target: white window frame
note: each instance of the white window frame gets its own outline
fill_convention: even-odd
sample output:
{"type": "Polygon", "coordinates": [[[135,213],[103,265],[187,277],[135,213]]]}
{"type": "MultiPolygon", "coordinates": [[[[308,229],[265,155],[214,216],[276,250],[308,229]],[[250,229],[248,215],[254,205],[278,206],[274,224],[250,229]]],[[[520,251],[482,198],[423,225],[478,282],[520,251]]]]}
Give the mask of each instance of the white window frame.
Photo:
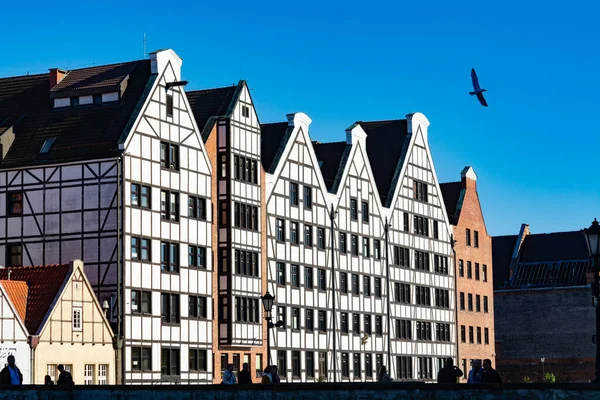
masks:
{"type": "Polygon", "coordinates": [[[85,364],[84,369],[84,384],[87,385],[92,385],[94,384],[95,376],[95,365],[93,364],[85,364]]]}
{"type": "Polygon", "coordinates": [[[98,369],[97,384],[100,385],[104,385],[108,384],[108,364],[100,364],[98,365],[98,369]]]}
{"type": "Polygon", "coordinates": [[[82,322],[82,317],[83,311],[81,306],[73,306],[72,313],[72,327],[73,331],[80,332],[82,331],[83,321],[82,322]],[[77,317],[78,314],[78,319],[77,317]]]}

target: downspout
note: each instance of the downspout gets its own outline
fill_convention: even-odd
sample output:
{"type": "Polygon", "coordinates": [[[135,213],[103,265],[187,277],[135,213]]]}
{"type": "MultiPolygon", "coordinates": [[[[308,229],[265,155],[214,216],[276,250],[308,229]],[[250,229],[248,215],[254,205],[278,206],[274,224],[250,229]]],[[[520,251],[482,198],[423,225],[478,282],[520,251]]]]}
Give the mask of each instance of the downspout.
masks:
{"type": "MultiPolygon", "coordinates": [[[[453,254],[453,260],[454,266],[453,270],[454,274],[454,289],[455,311],[455,328],[456,350],[456,360],[457,365],[461,365],[460,362],[461,362],[459,350],[459,333],[458,312],[459,308],[458,303],[458,279],[456,258],[455,241],[453,234],[451,234],[450,241],[451,246],[453,254]]],[[[464,376],[468,375],[468,371],[463,371],[464,376]]]]}
{"type": "Polygon", "coordinates": [[[35,359],[34,354],[38,344],[39,344],[39,336],[34,335],[30,335],[29,338],[29,343],[31,351],[30,354],[30,384],[36,384],[35,377],[35,359]]]}
{"type": "Polygon", "coordinates": [[[386,255],[386,287],[387,309],[387,365],[388,363],[387,370],[390,374],[392,370],[391,365],[391,336],[392,332],[391,327],[391,295],[390,282],[389,253],[389,231],[390,225],[386,216],[384,228],[385,235],[386,255]]]}
{"type": "Polygon", "coordinates": [[[117,210],[117,224],[118,228],[117,249],[117,331],[116,335],[113,339],[113,346],[115,350],[116,384],[124,384],[124,378],[125,364],[123,354],[123,338],[124,324],[123,311],[124,307],[123,302],[124,298],[123,293],[123,252],[122,248],[123,244],[124,221],[122,217],[122,209],[124,202],[123,197],[124,193],[123,188],[123,155],[117,159],[117,195],[118,199],[117,210]]]}
{"type": "Polygon", "coordinates": [[[334,209],[333,204],[331,204],[330,213],[329,213],[331,224],[331,259],[332,289],[332,301],[333,323],[333,383],[337,382],[337,349],[336,342],[337,332],[336,321],[337,317],[336,312],[336,305],[335,278],[336,280],[335,271],[335,256],[334,252],[335,246],[334,223],[336,211],[334,209]]]}

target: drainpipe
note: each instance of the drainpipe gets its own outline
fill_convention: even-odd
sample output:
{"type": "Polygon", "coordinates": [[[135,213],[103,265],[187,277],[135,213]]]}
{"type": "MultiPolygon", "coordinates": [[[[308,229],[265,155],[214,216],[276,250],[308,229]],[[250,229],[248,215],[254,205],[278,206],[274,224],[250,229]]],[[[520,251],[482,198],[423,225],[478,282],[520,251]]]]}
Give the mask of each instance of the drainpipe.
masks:
{"type": "Polygon", "coordinates": [[[391,365],[391,323],[391,297],[390,282],[389,253],[389,231],[390,225],[387,216],[385,220],[384,230],[385,234],[386,256],[386,287],[387,309],[387,365],[388,363],[387,369],[390,374],[392,370],[391,365]]]}
{"type": "Polygon", "coordinates": [[[122,248],[123,244],[124,220],[122,216],[123,200],[124,192],[123,187],[124,183],[123,176],[123,157],[117,158],[117,172],[118,176],[117,193],[118,200],[117,209],[118,242],[117,243],[117,299],[116,303],[117,309],[117,330],[116,334],[113,338],[113,347],[115,351],[115,362],[116,384],[124,384],[124,378],[125,364],[123,354],[123,339],[124,323],[123,312],[124,308],[123,303],[123,266],[123,252],[122,248]]]}
{"type": "MultiPolygon", "coordinates": [[[[458,323],[458,312],[459,308],[458,299],[458,279],[456,257],[456,253],[455,246],[456,242],[453,235],[451,233],[450,242],[453,254],[453,260],[454,284],[454,288],[455,310],[455,328],[456,348],[456,352],[457,364],[462,366],[459,351],[459,331],[460,327],[458,323]]],[[[464,376],[468,376],[468,371],[463,371],[464,376]]]]}
{"type": "Polygon", "coordinates": [[[336,321],[337,317],[336,312],[336,303],[335,280],[336,279],[335,272],[335,266],[334,262],[335,258],[334,250],[335,248],[334,225],[335,216],[337,212],[334,209],[333,204],[331,204],[330,212],[329,215],[331,223],[331,263],[332,285],[332,301],[333,323],[333,383],[337,382],[337,356],[336,335],[337,337],[336,321]]]}
{"type": "Polygon", "coordinates": [[[30,353],[30,384],[36,384],[35,377],[35,359],[34,355],[35,351],[36,348],[39,343],[39,336],[35,335],[30,335],[28,339],[29,345],[31,350],[30,353]]]}

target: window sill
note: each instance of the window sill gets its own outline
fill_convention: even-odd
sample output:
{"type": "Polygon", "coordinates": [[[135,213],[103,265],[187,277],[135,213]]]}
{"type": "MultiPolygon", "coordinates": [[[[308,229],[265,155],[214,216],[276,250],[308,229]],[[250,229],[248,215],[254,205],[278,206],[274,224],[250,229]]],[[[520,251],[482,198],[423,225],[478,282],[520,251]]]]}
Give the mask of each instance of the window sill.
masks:
{"type": "Polygon", "coordinates": [[[161,165],[161,170],[173,172],[175,172],[179,173],[180,168],[168,168],[161,165]]]}
{"type": "Polygon", "coordinates": [[[179,270],[176,271],[164,270],[161,268],[161,273],[165,273],[171,275],[179,275],[179,270]]]}
{"type": "Polygon", "coordinates": [[[180,220],[179,219],[175,220],[170,219],[166,218],[162,218],[161,216],[161,222],[169,222],[179,224],[180,220]]]}
{"type": "Polygon", "coordinates": [[[161,326],[165,326],[178,327],[180,326],[180,322],[167,322],[161,321],[161,326]]]}

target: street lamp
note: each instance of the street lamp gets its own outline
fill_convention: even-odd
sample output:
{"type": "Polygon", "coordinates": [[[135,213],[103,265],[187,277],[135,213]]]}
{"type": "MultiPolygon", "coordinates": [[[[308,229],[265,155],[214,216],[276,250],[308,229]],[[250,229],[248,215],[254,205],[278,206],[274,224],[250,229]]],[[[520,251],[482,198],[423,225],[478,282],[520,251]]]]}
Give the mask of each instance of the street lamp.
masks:
{"type": "Polygon", "coordinates": [[[595,373],[596,377],[594,382],[600,382],[600,312],[600,306],[599,302],[600,298],[600,276],[599,278],[600,266],[598,260],[600,253],[600,225],[596,218],[595,218],[590,227],[584,230],[590,255],[592,259],[592,269],[594,276],[594,281],[592,289],[592,294],[596,299],[596,369],[595,373]]]}
{"type": "Polygon", "coordinates": [[[270,329],[272,326],[272,309],[274,302],[275,297],[273,296],[267,291],[261,298],[265,314],[265,319],[267,322],[267,364],[272,365],[271,361],[270,340],[270,329]]]}

